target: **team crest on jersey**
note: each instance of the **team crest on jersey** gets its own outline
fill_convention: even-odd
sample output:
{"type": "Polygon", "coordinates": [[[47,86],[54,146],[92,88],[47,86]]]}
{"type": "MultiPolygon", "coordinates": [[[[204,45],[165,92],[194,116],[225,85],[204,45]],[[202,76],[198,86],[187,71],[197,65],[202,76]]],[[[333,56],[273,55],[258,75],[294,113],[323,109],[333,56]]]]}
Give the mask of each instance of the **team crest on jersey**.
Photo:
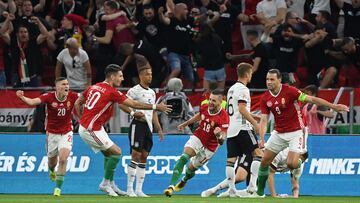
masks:
{"type": "Polygon", "coordinates": [[[67,103],[67,109],[70,109],[71,105],[71,102],[69,100],[67,103]]]}
{"type": "Polygon", "coordinates": [[[214,127],[215,123],[214,121],[211,121],[211,126],[214,127]]]}
{"type": "Polygon", "coordinates": [[[273,104],[272,103],[271,101],[267,101],[266,105],[270,108],[273,104]]]}
{"type": "Polygon", "coordinates": [[[54,102],[50,105],[54,108],[56,108],[58,105],[58,103],[54,102]]]}
{"type": "Polygon", "coordinates": [[[201,116],[201,120],[204,120],[205,119],[205,115],[202,114],[201,116]]]}

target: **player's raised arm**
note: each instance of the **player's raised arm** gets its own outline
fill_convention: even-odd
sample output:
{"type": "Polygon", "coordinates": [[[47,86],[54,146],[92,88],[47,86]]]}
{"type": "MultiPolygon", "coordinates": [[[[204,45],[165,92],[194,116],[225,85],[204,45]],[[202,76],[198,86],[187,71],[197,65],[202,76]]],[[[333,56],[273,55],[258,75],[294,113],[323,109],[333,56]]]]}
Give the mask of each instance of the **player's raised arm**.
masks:
{"type": "Polygon", "coordinates": [[[80,119],[82,115],[82,106],[85,102],[85,98],[84,98],[83,94],[80,94],[80,95],[76,101],[75,102],[74,107],[77,114],[80,119]]]}
{"type": "Polygon", "coordinates": [[[163,103],[157,104],[148,104],[136,101],[132,99],[128,98],[122,103],[130,107],[135,109],[150,110],[157,110],[166,113],[168,113],[172,111],[171,107],[172,107],[171,105],[167,105],[163,103]]]}
{"type": "Polygon", "coordinates": [[[185,127],[194,123],[200,121],[201,118],[200,113],[195,114],[192,118],[191,118],[178,126],[178,130],[181,131],[183,131],[185,127]]]}
{"type": "Polygon", "coordinates": [[[317,104],[315,105],[322,106],[326,106],[336,111],[337,112],[349,111],[349,107],[345,105],[341,104],[333,104],[321,98],[313,96],[307,95],[305,93],[301,93],[299,97],[299,101],[303,102],[317,104]]]}
{"type": "Polygon", "coordinates": [[[261,117],[259,127],[260,142],[259,144],[260,146],[258,147],[262,148],[264,147],[265,139],[264,137],[267,130],[268,116],[268,114],[262,114],[261,117]]]}
{"type": "Polygon", "coordinates": [[[28,105],[33,106],[41,104],[41,102],[40,98],[36,97],[38,98],[29,98],[24,96],[24,92],[20,90],[16,91],[16,96],[22,100],[22,101],[28,105]]]}

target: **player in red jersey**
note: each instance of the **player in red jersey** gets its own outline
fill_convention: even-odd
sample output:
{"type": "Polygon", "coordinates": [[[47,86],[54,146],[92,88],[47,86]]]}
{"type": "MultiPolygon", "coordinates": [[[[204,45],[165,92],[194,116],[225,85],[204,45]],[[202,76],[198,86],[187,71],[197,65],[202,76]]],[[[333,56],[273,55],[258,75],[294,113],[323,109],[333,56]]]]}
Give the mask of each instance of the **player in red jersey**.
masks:
{"type": "Polygon", "coordinates": [[[210,95],[209,100],[209,104],[202,105],[200,108],[200,112],[187,121],[178,126],[179,131],[181,131],[187,126],[196,122],[200,121],[199,126],[195,131],[193,136],[190,137],[184,147],[184,151],[180,158],[177,162],[174,169],[170,185],[164,192],[165,196],[171,197],[174,190],[178,192],[183,189],[187,181],[191,179],[195,175],[195,171],[208,161],[214,154],[219,146],[223,144],[228,126],[229,118],[227,111],[221,108],[222,96],[223,96],[221,91],[215,90],[210,95]],[[191,157],[191,161],[186,170],[186,174],[179,183],[175,184],[181,175],[184,167],[191,157]]]}
{"type": "Polygon", "coordinates": [[[64,177],[66,172],[66,167],[67,159],[72,148],[73,138],[72,113],[74,104],[78,97],[78,94],[69,90],[69,84],[66,78],[60,77],[55,80],[55,92],[51,92],[43,94],[41,96],[32,99],[24,96],[24,91],[18,90],[15,94],[25,103],[32,106],[38,105],[42,103],[46,104],[46,115],[45,126],[47,138],[47,149],[48,163],[50,179],[56,182],[56,186],[54,190],[54,196],[60,196],[61,192],[61,187],[64,181],[64,177]],[[57,164],[59,162],[57,173],[54,171],[57,164]]]}
{"type": "Polygon", "coordinates": [[[267,87],[269,91],[265,92],[262,97],[260,102],[261,114],[260,129],[259,133],[261,138],[260,143],[260,147],[264,147],[264,136],[267,130],[268,117],[271,112],[274,116],[275,124],[275,128],[267,142],[264,153],[259,170],[258,181],[258,188],[257,193],[253,193],[253,197],[264,197],[264,189],[268,177],[270,164],[278,153],[287,147],[289,147],[289,152],[287,158],[287,165],[290,170],[299,168],[303,162],[298,158],[305,148],[304,143],[303,132],[304,124],[302,118],[299,102],[306,103],[313,103],[317,105],[327,106],[338,112],[350,110],[347,106],[340,104],[333,104],[323,99],[307,95],[295,88],[281,83],[281,75],[278,69],[270,69],[267,74],[266,81],[267,87]]]}
{"type": "Polygon", "coordinates": [[[123,195],[126,193],[118,189],[113,180],[114,173],[121,156],[121,150],[117,145],[113,143],[102,126],[109,120],[112,115],[113,109],[113,104],[123,104],[134,109],[157,110],[165,112],[170,112],[171,110],[170,105],[160,104],[151,104],[141,103],[128,98],[115,88],[120,86],[123,79],[123,75],[120,66],[113,64],[111,64],[106,67],[105,72],[106,80],[90,87],[81,94],[75,104],[76,111],[81,115],[79,130],[79,133],[81,137],[93,150],[96,153],[100,151],[104,154],[105,162],[104,168],[105,168],[104,178],[102,182],[99,186],[99,190],[106,192],[108,195],[113,196],[123,195]],[[81,112],[81,105],[85,103],[83,112],[81,112]]]}

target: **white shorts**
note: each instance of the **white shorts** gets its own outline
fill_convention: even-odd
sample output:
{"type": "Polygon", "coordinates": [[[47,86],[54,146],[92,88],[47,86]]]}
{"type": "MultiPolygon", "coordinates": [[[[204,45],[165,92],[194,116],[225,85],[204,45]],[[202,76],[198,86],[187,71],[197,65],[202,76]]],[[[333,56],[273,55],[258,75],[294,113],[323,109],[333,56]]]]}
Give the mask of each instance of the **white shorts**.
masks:
{"type": "Polygon", "coordinates": [[[307,135],[307,131],[306,129],[302,129],[300,130],[299,130],[287,133],[279,133],[276,131],[271,132],[271,135],[265,147],[265,149],[269,150],[277,154],[281,151],[285,149],[287,147],[289,147],[289,151],[299,153],[303,153],[307,151],[306,143],[307,135]]]}
{"type": "Polygon", "coordinates": [[[99,152],[100,151],[105,151],[111,147],[114,143],[112,141],[109,137],[107,133],[104,129],[103,126],[100,131],[90,131],[84,128],[83,126],[79,125],[79,132],[80,136],[83,140],[86,143],[90,146],[95,153],[99,152]]]}
{"type": "Polygon", "coordinates": [[[192,164],[195,168],[199,168],[204,165],[207,161],[211,159],[215,152],[213,152],[204,147],[201,142],[199,138],[193,135],[192,135],[186,143],[184,147],[188,147],[192,148],[195,151],[196,155],[190,159],[192,164]]]}
{"type": "Polygon", "coordinates": [[[60,150],[60,149],[65,148],[70,150],[71,152],[73,141],[73,132],[71,131],[65,134],[55,134],[47,132],[46,134],[47,134],[46,142],[47,142],[46,146],[47,156],[50,158],[57,156],[60,150]]]}

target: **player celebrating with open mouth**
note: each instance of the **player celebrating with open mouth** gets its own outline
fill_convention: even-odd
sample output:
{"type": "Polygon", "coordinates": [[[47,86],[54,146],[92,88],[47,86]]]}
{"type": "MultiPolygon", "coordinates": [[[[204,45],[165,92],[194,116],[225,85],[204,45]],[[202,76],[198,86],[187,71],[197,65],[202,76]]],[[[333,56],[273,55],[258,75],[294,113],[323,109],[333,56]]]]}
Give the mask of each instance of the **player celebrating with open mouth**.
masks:
{"type": "Polygon", "coordinates": [[[210,160],[220,145],[222,145],[225,139],[229,121],[229,117],[226,111],[221,108],[222,96],[222,91],[216,90],[210,94],[208,105],[204,105],[200,107],[200,112],[187,121],[178,126],[179,130],[182,131],[187,126],[196,122],[200,121],[199,127],[195,130],[194,135],[190,137],[184,147],[184,151],[180,158],[177,162],[175,166],[169,187],[164,190],[164,194],[169,197],[171,197],[174,190],[178,192],[184,188],[188,180],[194,177],[196,170],[202,166],[209,160],[210,160]],[[191,158],[191,163],[187,166],[186,173],[179,183],[175,184],[181,175],[185,165],[189,160],[191,158]]]}
{"type": "Polygon", "coordinates": [[[66,167],[67,159],[72,149],[73,139],[72,113],[74,104],[78,97],[77,93],[69,91],[69,84],[67,79],[63,77],[60,77],[55,80],[55,91],[43,94],[41,96],[32,99],[24,96],[24,91],[18,90],[15,94],[25,103],[32,106],[38,105],[42,103],[46,104],[46,115],[45,126],[47,138],[47,144],[46,148],[47,150],[49,173],[50,179],[56,183],[53,195],[56,196],[61,196],[61,188],[63,184],[66,171],[66,167]],[[55,173],[55,168],[58,163],[57,175],[55,173]]]}

